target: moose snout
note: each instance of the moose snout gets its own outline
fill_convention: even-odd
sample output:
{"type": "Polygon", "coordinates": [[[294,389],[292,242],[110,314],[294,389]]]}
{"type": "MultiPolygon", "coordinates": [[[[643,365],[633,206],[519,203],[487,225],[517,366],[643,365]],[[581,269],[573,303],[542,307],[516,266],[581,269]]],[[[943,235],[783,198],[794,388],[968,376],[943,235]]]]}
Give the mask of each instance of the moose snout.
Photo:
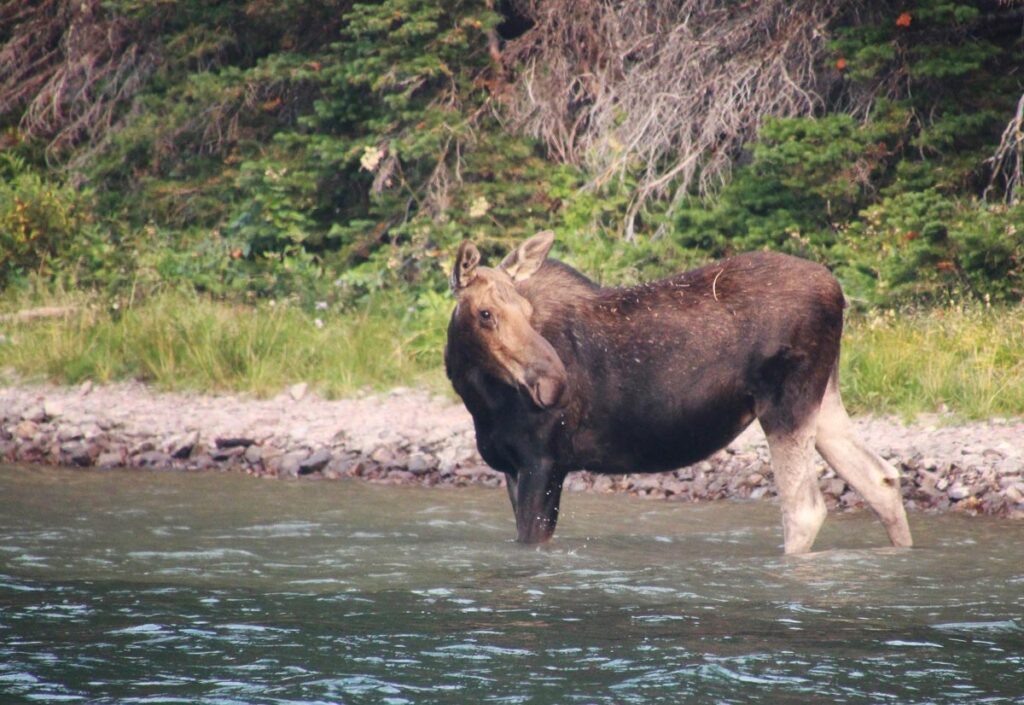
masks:
{"type": "Polygon", "coordinates": [[[563,363],[548,342],[542,339],[542,345],[538,346],[542,354],[538,355],[525,367],[523,383],[535,404],[542,409],[546,409],[559,405],[564,398],[567,384],[567,374],[563,363]]]}
{"type": "Polygon", "coordinates": [[[545,409],[553,407],[559,404],[565,392],[565,383],[564,374],[560,375],[549,370],[533,372],[527,372],[526,386],[533,401],[540,407],[545,409]]]}

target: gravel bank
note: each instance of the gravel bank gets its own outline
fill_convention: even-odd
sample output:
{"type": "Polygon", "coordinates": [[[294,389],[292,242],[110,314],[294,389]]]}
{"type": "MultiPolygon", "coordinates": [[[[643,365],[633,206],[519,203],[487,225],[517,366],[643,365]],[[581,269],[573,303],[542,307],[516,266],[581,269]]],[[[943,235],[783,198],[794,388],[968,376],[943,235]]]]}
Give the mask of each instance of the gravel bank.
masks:
{"type": "MultiPolygon", "coordinates": [[[[476,452],[470,416],[461,406],[418,390],[396,389],[390,393],[336,401],[321,400],[299,384],[272,400],[256,400],[237,396],[160,393],[140,384],[86,385],[81,387],[21,386],[0,387],[0,461],[104,468],[129,467],[188,470],[229,469],[263,477],[323,479],[355,477],[378,483],[453,486],[473,484],[500,487],[504,477],[485,466],[476,452]]],[[[869,444],[903,471],[902,489],[909,510],[952,511],[1024,518],[1024,419],[1002,419],[952,426],[937,417],[906,426],[890,419],[858,419],[859,430],[869,444]]],[[[609,477],[575,473],[566,481],[568,491],[622,492],[647,497],[691,502],[727,498],[757,499],[775,496],[764,436],[755,425],[728,447],[707,460],[671,473],[609,477]]],[[[824,464],[820,482],[830,509],[861,508],[859,497],[824,464]]]]}

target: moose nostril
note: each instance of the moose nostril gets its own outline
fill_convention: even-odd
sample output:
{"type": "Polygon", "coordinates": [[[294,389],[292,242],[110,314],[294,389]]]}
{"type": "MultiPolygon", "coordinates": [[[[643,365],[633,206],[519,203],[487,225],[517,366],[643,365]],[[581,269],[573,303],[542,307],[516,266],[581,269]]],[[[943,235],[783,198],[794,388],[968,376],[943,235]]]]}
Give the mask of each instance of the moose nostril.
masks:
{"type": "Polygon", "coordinates": [[[544,375],[537,378],[530,387],[531,394],[536,404],[542,408],[549,408],[558,404],[563,395],[565,386],[563,380],[559,377],[548,375],[544,375]]]}

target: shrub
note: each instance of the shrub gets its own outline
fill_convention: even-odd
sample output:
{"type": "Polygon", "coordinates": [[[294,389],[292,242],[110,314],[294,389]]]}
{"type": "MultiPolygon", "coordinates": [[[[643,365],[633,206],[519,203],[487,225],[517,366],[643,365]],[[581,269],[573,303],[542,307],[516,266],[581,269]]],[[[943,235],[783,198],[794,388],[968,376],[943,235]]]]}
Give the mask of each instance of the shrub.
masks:
{"type": "Polygon", "coordinates": [[[89,222],[88,192],[79,194],[75,189],[45,177],[27,165],[24,159],[0,152],[0,286],[14,277],[34,272],[46,275],[53,274],[52,266],[58,255],[63,254],[74,239],[89,222]]]}

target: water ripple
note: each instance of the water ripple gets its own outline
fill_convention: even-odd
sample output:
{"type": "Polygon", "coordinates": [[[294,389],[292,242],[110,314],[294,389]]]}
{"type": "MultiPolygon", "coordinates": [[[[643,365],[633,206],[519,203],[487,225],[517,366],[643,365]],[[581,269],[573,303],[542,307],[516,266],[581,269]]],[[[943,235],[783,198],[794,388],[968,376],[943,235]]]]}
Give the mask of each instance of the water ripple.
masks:
{"type": "Polygon", "coordinates": [[[176,703],[268,705],[452,702],[674,705],[680,702],[813,702],[931,704],[1024,702],[1024,596],[1020,566],[1005,558],[1024,544],[1024,525],[915,516],[917,539],[928,548],[912,551],[868,550],[855,542],[877,528],[868,516],[831,517],[821,540],[831,549],[799,559],[780,556],[777,509],[759,504],[702,506],[639,503],[620,497],[577,496],[554,544],[537,550],[510,542],[507,502],[501,493],[395,491],[358,485],[294,484],[281,503],[280,488],[226,476],[182,476],[75,472],[76,483],[6,483],[0,468],[0,702],[176,703]]]}

